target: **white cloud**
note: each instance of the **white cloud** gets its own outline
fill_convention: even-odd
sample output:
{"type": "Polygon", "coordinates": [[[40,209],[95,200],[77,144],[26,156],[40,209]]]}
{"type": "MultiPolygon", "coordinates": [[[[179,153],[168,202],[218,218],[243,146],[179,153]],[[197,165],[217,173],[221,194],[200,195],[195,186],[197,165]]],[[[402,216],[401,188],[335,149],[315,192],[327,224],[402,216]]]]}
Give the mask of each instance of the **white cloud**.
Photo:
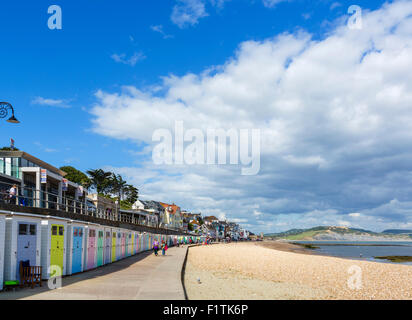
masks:
{"type": "Polygon", "coordinates": [[[340,221],[348,221],[354,226],[377,229],[385,225],[406,225],[411,222],[412,203],[406,202],[412,191],[412,132],[409,127],[412,120],[412,58],[412,3],[405,0],[385,5],[379,10],[363,13],[363,30],[350,30],[340,18],[338,26],[321,40],[314,40],[304,30],[291,34],[285,33],[263,41],[248,41],[241,43],[235,55],[224,64],[198,74],[189,73],[183,76],[165,76],[159,90],[124,87],[121,92],[110,93],[101,90],[96,93],[96,103],[92,110],[94,132],[117,139],[127,139],[152,145],[151,137],[154,130],[160,128],[173,129],[175,120],[184,120],[185,128],[259,128],[262,133],[261,171],[258,176],[241,177],[235,167],[227,166],[155,166],[149,161],[141,161],[141,168],[118,168],[136,181],[148,197],[179,203],[186,208],[207,213],[225,214],[228,218],[249,219],[249,223],[260,229],[270,228],[259,223],[254,213],[256,203],[268,219],[272,215],[274,221],[293,227],[292,223],[311,226],[324,222],[336,224],[340,221]],[[349,216],[353,212],[361,213],[361,217],[349,216]],[[369,219],[377,216],[383,220],[369,219]]]}
{"type": "Polygon", "coordinates": [[[342,5],[342,4],[338,2],[333,2],[330,6],[330,10],[334,10],[335,8],[343,6],[342,5]]]}
{"type": "Polygon", "coordinates": [[[173,38],[173,35],[166,34],[164,30],[163,31],[163,26],[161,25],[153,25],[149,27],[152,29],[151,30],[155,32],[160,33],[163,37],[164,39],[173,38]]]}
{"type": "Polygon", "coordinates": [[[31,104],[38,105],[55,107],[62,108],[70,108],[71,106],[69,105],[70,101],[71,100],[58,99],[44,98],[39,96],[39,97],[34,98],[31,102],[31,104]]]}
{"type": "Polygon", "coordinates": [[[116,54],[111,55],[111,57],[115,62],[124,64],[132,66],[135,66],[137,63],[138,62],[145,59],[146,58],[144,54],[141,52],[135,52],[131,57],[127,58],[126,55],[127,54],[116,54]]]}
{"type": "Polygon", "coordinates": [[[349,213],[348,215],[353,218],[358,218],[362,215],[359,213],[349,213]]]}
{"type": "Polygon", "coordinates": [[[177,0],[177,4],[173,8],[172,12],[171,17],[172,22],[178,26],[179,28],[183,28],[188,26],[192,26],[198,23],[199,19],[207,16],[205,8],[205,3],[201,0],[177,0]]]}
{"type": "Polygon", "coordinates": [[[263,0],[263,4],[264,6],[269,8],[273,8],[278,4],[282,2],[290,1],[292,0],[263,0]]]}

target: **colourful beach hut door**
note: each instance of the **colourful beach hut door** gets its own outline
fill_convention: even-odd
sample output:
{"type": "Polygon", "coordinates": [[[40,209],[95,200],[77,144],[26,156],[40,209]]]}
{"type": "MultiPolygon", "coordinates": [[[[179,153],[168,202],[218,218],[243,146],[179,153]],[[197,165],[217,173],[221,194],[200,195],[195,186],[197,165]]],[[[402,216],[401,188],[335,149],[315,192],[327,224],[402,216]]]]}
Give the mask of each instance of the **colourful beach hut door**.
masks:
{"type": "Polygon", "coordinates": [[[121,239],[122,243],[122,253],[121,251],[122,258],[125,257],[125,241],[126,241],[125,237],[125,233],[122,233],[122,241],[121,239]]]}
{"type": "Polygon", "coordinates": [[[112,243],[111,260],[112,262],[116,261],[116,240],[117,234],[118,233],[114,232],[112,234],[112,243]]]}
{"type": "MultiPolygon", "coordinates": [[[[51,243],[50,262],[50,266],[56,266],[60,267],[61,273],[60,275],[63,275],[64,248],[64,226],[62,225],[57,225],[53,224],[51,227],[51,243]]],[[[53,274],[50,275],[53,276],[53,274]]]]}
{"type": "Polygon", "coordinates": [[[117,243],[116,241],[117,246],[116,249],[117,253],[116,257],[117,255],[117,260],[120,260],[121,258],[121,242],[122,242],[121,238],[121,234],[122,233],[118,232],[117,243]]]}
{"type": "Polygon", "coordinates": [[[36,266],[36,242],[37,238],[36,233],[36,224],[23,223],[18,224],[17,252],[17,270],[16,274],[19,279],[19,274],[20,261],[25,261],[29,260],[31,266],[36,266]]]}
{"type": "Polygon", "coordinates": [[[111,262],[112,261],[111,257],[112,245],[112,237],[109,231],[106,232],[106,237],[105,242],[106,240],[105,255],[105,263],[107,264],[111,262]]]}
{"type": "Polygon", "coordinates": [[[104,232],[102,231],[98,231],[97,248],[97,266],[102,266],[103,264],[104,245],[104,232]]]}
{"type": "Polygon", "coordinates": [[[82,271],[82,258],[83,232],[83,228],[79,227],[73,227],[73,238],[72,259],[72,274],[77,273],[82,271]]]}
{"type": "Polygon", "coordinates": [[[88,241],[89,243],[88,247],[88,251],[87,268],[90,269],[94,268],[95,266],[95,262],[96,242],[96,234],[94,229],[89,229],[89,236],[88,241]]]}

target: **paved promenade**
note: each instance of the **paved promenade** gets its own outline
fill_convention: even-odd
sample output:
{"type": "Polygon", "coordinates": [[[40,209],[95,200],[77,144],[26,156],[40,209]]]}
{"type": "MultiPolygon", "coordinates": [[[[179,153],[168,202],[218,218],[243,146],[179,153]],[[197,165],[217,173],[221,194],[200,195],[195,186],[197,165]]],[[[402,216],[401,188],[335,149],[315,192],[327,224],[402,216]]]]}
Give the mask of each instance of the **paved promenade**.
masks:
{"type": "Polygon", "coordinates": [[[183,288],[181,282],[181,271],[188,246],[183,247],[173,247],[168,249],[166,256],[155,256],[150,252],[142,253],[102,267],[75,275],[66,277],[62,279],[63,287],[55,290],[48,290],[47,281],[43,281],[43,287],[19,289],[15,291],[4,292],[0,292],[0,300],[7,299],[66,300],[72,300],[76,299],[87,300],[109,299],[124,300],[182,300],[185,298],[183,288]]]}

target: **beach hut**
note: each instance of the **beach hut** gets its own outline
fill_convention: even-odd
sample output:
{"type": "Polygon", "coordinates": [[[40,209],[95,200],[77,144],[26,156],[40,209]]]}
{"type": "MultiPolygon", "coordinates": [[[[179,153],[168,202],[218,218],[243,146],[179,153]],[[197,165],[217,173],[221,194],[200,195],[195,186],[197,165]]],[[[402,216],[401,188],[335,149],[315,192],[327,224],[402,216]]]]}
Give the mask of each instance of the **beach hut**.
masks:
{"type": "Polygon", "coordinates": [[[85,234],[85,241],[86,245],[84,253],[84,261],[85,259],[84,269],[85,271],[91,269],[96,268],[97,264],[96,262],[97,254],[97,232],[98,230],[97,225],[91,224],[90,224],[85,228],[87,228],[85,234]]]}
{"type": "Polygon", "coordinates": [[[105,238],[104,241],[105,243],[104,264],[108,264],[112,262],[112,244],[113,240],[112,235],[112,228],[108,227],[104,227],[105,238]]]}
{"type": "Polygon", "coordinates": [[[5,240],[5,216],[0,214],[0,290],[4,289],[3,288],[3,279],[4,273],[3,275],[4,269],[4,260],[5,240]]]}
{"type": "Polygon", "coordinates": [[[122,234],[121,229],[118,229],[117,232],[116,249],[116,261],[120,260],[121,259],[122,243],[122,234]]]}
{"type": "Polygon", "coordinates": [[[138,238],[137,236],[137,232],[133,231],[132,234],[133,247],[132,248],[132,255],[135,255],[137,252],[137,242],[138,238]]]}
{"type": "Polygon", "coordinates": [[[85,235],[84,237],[86,224],[81,222],[73,221],[68,224],[67,231],[67,246],[66,257],[67,265],[66,274],[69,275],[81,272],[83,271],[84,261],[85,235]]]}
{"type": "Polygon", "coordinates": [[[139,253],[143,251],[142,246],[143,248],[143,234],[139,232],[138,235],[138,251],[139,253]]]}
{"type": "Polygon", "coordinates": [[[19,269],[20,265],[20,261],[29,261],[31,266],[41,266],[41,259],[40,255],[41,251],[41,219],[40,217],[14,213],[5,217],[4,249],[3,270],[4,276],[3,281],[9,281],[20,280],[19,269]]]}
{"type": "Polygon", "coordinates": [[[99,267],[103,265],[104,263],[104,258],[105,244],[104,237],[105,239],[104,232],[104,227],[100,226],[99,226],[96,231],[97,233],[97,267],[99,267]]]}
{"type": "Polygon", "coordinates": [[[48,279],[53,276],[62,276],[66,275],[67,267],[66,259],[67,241],[67,219],[52,218],[48,218],[41,221],[41,255],[42,277],[44,279],[48,279]]]}
{"type": "Polygon", "coordinates": [[[122,230],[121,245],[121,257],[122,259],[125,258],[126,254],[126,231],[124,230],[122,230]]]}
{"type": "Polygon", "coordinates": [[[126,257],[130,256],[131,242],[131,232],[129,231],[128,230],[125,234],[125,255],[126,257]]]}
{"type": "Polygon", "coordinates": [[[115,262],[117,259],[117,237],[118,231],[116,229],[112,229],[112,241],[111,258],[111,262],[115,262]]]}
{"type": "Polygon", "coordinates": [[[140,251],[140,246],[141,242],[140,237],[140,232],[136,232],[136,253],[139,253],[140,251]]]}

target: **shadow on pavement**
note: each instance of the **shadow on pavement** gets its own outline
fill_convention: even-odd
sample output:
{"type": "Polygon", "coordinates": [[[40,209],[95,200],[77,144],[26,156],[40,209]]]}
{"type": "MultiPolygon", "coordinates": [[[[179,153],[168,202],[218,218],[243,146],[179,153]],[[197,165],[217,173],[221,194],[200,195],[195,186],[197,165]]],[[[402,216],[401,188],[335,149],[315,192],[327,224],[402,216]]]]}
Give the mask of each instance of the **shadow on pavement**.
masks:
{"type": "MultiPolygon", "coordinates": [[[[71,285],[81,281],[88,280],[104,276],[114,272],[117,272],[127,268],[136,263],[154,254],[152,251],[146,251],[123,259],[110,264],[76,274],[68,276],[62,277],[62,285],[63,287],[71,285]]],[[[0,291],[0,300],[15,300],[20,299],[39,294],[49,291],[48,285],[48,281],[44,280],[42,283],[42,287],[37,286],[32,289],[27,287],[23,288],[18,288],[13,291],[0,291]]]]}

